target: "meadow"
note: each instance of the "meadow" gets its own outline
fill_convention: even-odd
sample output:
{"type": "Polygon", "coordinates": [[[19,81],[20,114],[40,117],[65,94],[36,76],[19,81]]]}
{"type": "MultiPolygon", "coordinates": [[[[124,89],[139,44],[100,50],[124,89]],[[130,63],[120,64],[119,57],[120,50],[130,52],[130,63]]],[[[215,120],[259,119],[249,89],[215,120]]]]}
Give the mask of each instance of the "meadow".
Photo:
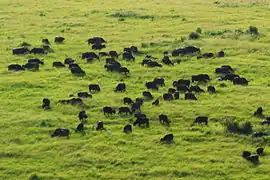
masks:
{"type": "Polygon", "coordinates": [[[260,126],[261,119],[254,117],[253,113],[259,106],[263,107],[265,116],[270,115],[270,50],[270,3],[266,0],[241,1],[219,0],[219,4],[212,0],[193,0],[189,1],[179,0],[125,0],[60,0],[56,1],[48,0],[39,1],[21,0],[0,0],[0,7],[0,169],[0,179],[17,180],[29,179],[33,180],[116,179],[193,179],[242,180],[269,179],[270,156],[269,137],[254,138],[250,135],[243,135],[225,132],[224,124],[228,119],[240,123],[251,122],[254,132],[262,131],[270,133],[269,126],[260,126]],[[201,73],[209,74],[211,82],[199,85],[205,90],[209,84],[215,86],[217,90],[216,94],[203,93],[198,96],[198,101],[185,101],[180,93],[181,99],[170,102],[161,101],[160,106],[153,107],[150,101],[143,104],[142,109],[150,118],[150,128],[134,127],[132,133],[128,135],[122,132],[123,127],[134,120],[134,116],[121,116],[105,117],[101,109],[106,105],[116,107],[124,106],[121,100],[126,96],[134,99],[142,96],[142,91],[146,90],[144,83],[156,77],[164,77],[166,86],[157,91],[151,91],[155,98],[159,97],[171,87],[173,81],[182,78],[190,79],[191,75],[201,73]],[[119,58],[119,62],[130,69],[130,74],[126,76],[118,73],[107,72],[104,68],[104,59],[88,63],[80,58],[83,52],[92,51],[86,40],[95,36],[101,36],[108,42],[104,51],[115,50],[120,53],[124,48],[135,44],[139,49],[140,53],[134,62],[128,62],[119,58]],[[195,57],[179,57],[182,61],[174,66],[164,66],[160,68],[148,68],[140,65],[145,55],[150,54],[161,60],[164,52],[189,45],[199,47],[202,52],[216,52],[223,50],[227,56],[223,58],[199,59],[195,57]],[[89,83],[98,83],[101,87],[101,92],[94,94],[92,99],[86,99],[84,107],[58,104],[58,100],[67,99],[70,94],[75,94],[80,91],[87,91],[89,83]],[[43,55],[12,55],[12,49],[18,47],[24,42],[30,43],[32,47],[40,47],[42,38],[47,38],[51,41],[54,52],[43,55]],[[248,86],[237,86],[228,81],[219,81],[214,69],[223,65],[231,65],[237,73],[250,81],[248,86]],[[52,61],[63,61],[69,57],[75,59],[86,72],[86,76],[82,77],[73,76],[67,68],[57,69],[52,67],[52,61]],[[45,63],[38,72],[27,71],[19,72],[7,71],[7,65],[14,63],[24,64],[31,58],[41,58],[45,63]],[[260,146],[265,147],[266,154],[260,158],[260,163],[255,165],[241,157],[243,149],[254,152],[260,146]],[[85,134],[75,133],[73,129],[79,124],[77,115],[80,110],[86,110],[89,116],[86,126],[85,134]],[[59,127],[69,128],[72,132],[70,138],[50,138],[50,132],[59,127]],[[209,116],[209,126],[190,126],[197,116],[209,116]],[[166,113],[173,123],[168,127],[162,126],[158,120],[158,114],[166,113]],[[173,133],[175,142],[171,144],[160,144],[160,138],[169,133],[173,133]],[[52,101],[51,110],[45,111],[40,108],[43,98],[48,98],[52,101]],[[127,84],[127,92],[117,93],[112,90],[121,81],[127,84]],[[197,28],[201,28],[200,38],[189,41],[188,33],[195,32],[197,28]],[[94,131],[97,121],[103,121],[108,131],[94,131]],[[54,44],[53,39],[57,36],[62,36],[66,38],[63,44],[54,44]],[[251,25],[258,28],[259,36],[246,32],[251,25]],[[223,82],[227,87],[219,86],[223,82]]]}

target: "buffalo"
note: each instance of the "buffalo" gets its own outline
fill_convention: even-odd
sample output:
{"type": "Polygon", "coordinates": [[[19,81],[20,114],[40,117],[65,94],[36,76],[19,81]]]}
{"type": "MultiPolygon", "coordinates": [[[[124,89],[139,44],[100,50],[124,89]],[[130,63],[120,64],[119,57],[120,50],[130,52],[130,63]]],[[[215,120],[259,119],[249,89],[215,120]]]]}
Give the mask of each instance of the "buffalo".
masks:
{"type": "Polygon", "coordinates": [[[12,64],[8,66],[8,70],[11,71],[24,71],[25,70],[21,65],[17,64],[12,64]]]}
{"type": "Polygon", "coordinates": [[[68,129],[64,128],[58,128],[53,132],[51,133],[51,137],[60,136],[58,137],[63,136],[67,136],[65,137],[69,138],[70,132],[68,129]]]}
{"type": "Polygon", "coordinates": [[[198,116],[194,121],[192,125],[194,125],[196,123],[200,124],[205,123],[203,124],[208,125],[208,117],[202,116],[198,116]]]}
{"type": "Polygon", "coordinates": [[[106,130],[104,127],[104,123],[101,121],[100,120],[97,124],[96,131],[99,131],[106,130]]]}
{"type": "Polygon", "coordinates": [[[103,111],[105,116],[112,115],[116,113],[116,112],[113,108],[106,106],[104,108],[103,106],[103,111]]]}
{"type": "Polygon", "coordinates": [[[174,138],[173,134],[168,134],[166,135],[162,138],[160,140],[161,143],[165,143],[169,144],[173,143],[173,138],[174,138]]]}
{"type": "Polygon", "coordinates": [[[44,98],[42,102],[42,108],[45,109],[50,109],[50,100],[46,98],[44,98]]]}
{"type": "Polygon", "coordinates": [[[81,121],[85,121],[88,117],[87,113],[85,112],[87,111],[82,110],[84,111],[80,111],[78,115],[79,120],[81,121]]]}
{"type": "Polygon", "coordinates": [[[129,124],[125,126],[124,125],[123,132],[127,134],[132,132],[132,125],[129,124]]]}
{"type": "Polygon", "coordinates": [[[146,91],[145,91],[142,93],[145,99],[148,100],[152,100],[153,98],[152,94],[150,93],[152,92],[146,91]]]}
{"type": "Polygon", "coordinates": [[[185,93],[185,100],[197,100],[196,96],[192,93],[188,92],[190,93],[185,93]]]}
{"type": "Polygon", "coordinates": [[[15,55],[26,54],[30,52],[30,50],[26,47],[19,47],[21,48],[16,48],[12,50],[13,55],[15,55]]]}
{"type": "Polygon", "coordinates": [[[65,39],[64,37],[55,37],[54,42],[57,43],[63,43],[65,39]]]}
{"type": "Polygon", "coordinates": [[[174,99],[172,94],[168,93],[164,93],[163,95],[163,99],[166,101],[172,101],[174,99]]]}
{"type": "Polygon", "coordinates": [[[59,61],[54,61],[56,62],[53,62],[52,66],[57,68],[61,68],[66,66],[61,62],[59,61]]]}
{"type": "Polygon", "coordinates": [[[89,87],[89,91],[92,92],[100,92],[101,90],[99,85],[97,84],[89,84],[88,87],[89,87]]]}
{"type": "Polygon", "coordinates": [[[122,92],[126,91],[126,84],[124,83],[119,83],[116,87],[114,91],[117,92],[122,92]]]}
{"type": "Polygon", "coordinates": [[[214,86],[208,86],[207,89],[208,92],[211,93],[216,93],[216,90],[214,86]]]}
{"type": "Polygon", "coordinates": [[[129,114],[131,115],[132,114],[131,110],[127,107],[121,107],[117,110],[119,110],[119,114],[121,114],[125,113],[126,115],[129,114]]]}

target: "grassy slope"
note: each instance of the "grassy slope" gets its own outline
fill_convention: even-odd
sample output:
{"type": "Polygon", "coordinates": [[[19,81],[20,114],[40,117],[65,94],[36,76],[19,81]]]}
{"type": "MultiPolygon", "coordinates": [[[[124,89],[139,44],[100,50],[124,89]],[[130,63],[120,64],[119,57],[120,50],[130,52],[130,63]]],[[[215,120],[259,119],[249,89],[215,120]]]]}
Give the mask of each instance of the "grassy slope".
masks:
{"type": "Polygon", "coordinates": [[[269,6],[245,5],[238,7],[227,1],[225,5],[214,5],[212,0],[196,0],[188,1],[180,0],[156,1],[132,0],[123,2],[119,0],[105,1],[63,0],[59,1],[45,0],[41,2],[27,0],[21,1],[0,0],[0,7],[0,93],[0,143],[0,179],[27,179],[34,174],[43,179],[189,179],[267,179],[270,165],[270,155],[264,156],[259,166],[255,166],[241,158],[241,151],[245,149],[254,151],[258,145],[268,146],[269,139],[253,139],[249,136],[226,135],[221,124],[226,118],[234,118],[238,122],[251,121],[256,131],[264,128],[257,124],[261,121],[251,116],[254,110],[259,106],[263,106],[268,114],[270,102],[269,74],[270,22],[269,6]],[[218,89],[219,81],[213,80],[208,84],[217,85],[218,95],[201,94],[198,102],[182,101],[162,102],[160,107],[152,107],[148,101],[142,108],[151,118],[151,127],[147,129],[134,128],[134,132],[127,136],[122,133],[122,127],[130,121],[131,117],[105,118],[100,111],[104,105],[121,106],[121,98],[125,96],[139,97],[144,89],[143,83],[158,75],[166,78],[167,85],[158,92],[154,92],[155,97],[160,96],[170,85],[173,79],[188,78],[195,73],[207,73],[215,80],[214,68],[224,64],[229,64],[236,68],[236,72],[251,80],[250,86],[239,87],[227,82],[228,87],[218,89]],[[200,47],[204,52],[211,51],[215,52],[224,49],[228,56],[222,59],[197,60],[192,58],[174,67],[165,67],[161,69],[148,69],[138,64],[144,56],[137,56],[135,63],[120,62],[132,70],[129,78],[106,72],[101,62],[86,64],[80,57],[81,53],[90,50],[85,40],[93,36],[102,36],[109,42],[107,49],[121,51],[124,46],[137,45],[144,52],[160,57],[163,51],[190,44],[200,47]],[[88,106],[87,111],[90,116],[85,137],[73,132],[69,140],[64,139],[50,138],[48,132],[58,127],[75,128],[78,123],[77,114],[82,108],[58,105],[57,100],[67,98],[69,94],[87,89],[88,83],[100,83],[103,92],[94,95],[93,99],[85,101],[88,106]],[[65,36],[66,42],[62,45],[51,45],[55,52],[44,56],[12,56],[10,51],[24,41],[38,47],[42,38],[52,39],[58,35],[65,36]],[[225,38],[209,36],[203,33],[201,40],[180,42],[181,37],[185,37],[199,26],[204,32],[222,30],[246,29],[251,25],[258,27],[262,35],[258,40],[248,35],[235,36],[233,33],[225,34],[225,38]],[[87,77],[81,78],[73,77],[67,69],[54,70],[51,65],[54,60],[63,61],[67,56],[77,60],[87,72],[87,77]],[[6,68],[9,63],[24,63],[29,57],[41,57],[46,63],[39,72],[7,72],[6,68]],[[189,127],[196,115],[206,115],[211,118],[209,127],[189,127]],[[159,139],[165,134],[171,132],[175,134],[175,144],[167,146],[158,144],[159,139]],[[160,113],[166,113],[173,122],[170,128],[163,128],[156,119],[160,113]],[[53,100],[52,111],[45,112],[39,108],[43,96],[53,100]],[[127,85],[128,92],[121,94],[111,91],[122,78],[127,85]],[[110,131],[104,132],[96,132],[91,129],[98,120],[103,120],[110,131]],[[129,15],[131,11],[137,13],[136,17],[126,17],[124,22],[110,15],[120,11],[129,15]],[[141,43],[155,43],[143,49],[141,43]],[[146,15],[152,16],[155,18],[141,18],[146,15]],[[42,121],[47,123],[47,127],[41,126],[42,121]]]}

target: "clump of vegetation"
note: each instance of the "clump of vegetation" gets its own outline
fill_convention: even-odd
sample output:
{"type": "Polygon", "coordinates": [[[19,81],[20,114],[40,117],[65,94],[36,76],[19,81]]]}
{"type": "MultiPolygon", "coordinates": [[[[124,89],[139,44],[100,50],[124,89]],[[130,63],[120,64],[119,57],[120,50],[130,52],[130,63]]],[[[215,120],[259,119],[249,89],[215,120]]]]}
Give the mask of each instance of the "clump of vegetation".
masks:
{"type": "Polygon", "coordinates": [[[192,39],[197,39],[201,36],[199,34],[195,32],[191,32],[189,35],[189,39],[191,40],[192,39]]]}
{"type": "Polygon", "coordinates": [[[259,35],[259,33],[258,28],[254,26],[250,26],[248,30],[247,29],[247,33],[254,35],[259,35]]]}
{"type": "Polygon", "coordinates": [[[153,20],[154,18],[153,16],[149,15],[141,15],[136,13],[132,11],[118,11],[120,12],[116,12],[110,15],[111,17],[115,17],[120,19],[121,18],[130,18],[145,19],[149,19],[153,20]]]}
{"type": "Polygon", "coordinates": [[[196,34],[197,33],[201,34],[202,32],[202,30],[199,26],[196,30],[196,34]]]}
{"type": "Polygon", "coordinates": [[[26,42],[23,42],[19,45],[22,46],[27,47],[31,46],[31,44],[26,42]]]}
{"type": "Polygon", "coordinates": [[[40,180],[40,179],[36,174],[32,174],[29,179],[30,180],[40,180]]]}
{"type": "Polygon", "coordinates": [[[244,124],[240,124],[231,120],[227,120],[225,123],[225,125],[226,131],[232,133],[245,134],[247,135],[252,133],[253,131],[252,126],[250,122],[245,122],[244,124]]]}

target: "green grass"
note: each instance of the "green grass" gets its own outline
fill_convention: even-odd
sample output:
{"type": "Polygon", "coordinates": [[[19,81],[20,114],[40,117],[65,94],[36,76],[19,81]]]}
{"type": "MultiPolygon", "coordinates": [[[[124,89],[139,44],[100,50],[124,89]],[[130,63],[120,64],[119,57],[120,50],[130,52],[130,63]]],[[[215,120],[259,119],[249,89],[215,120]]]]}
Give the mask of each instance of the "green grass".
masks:
{"type": "Polygon", "coordinates": [[[262,120],[251,116],[258,106],[265,108],[265,115],[270,115],[269,58],[270,38],[269,5],[268,1],[255,1],[251,3],[222,0],[220,4],[214,4],[212,0],[208,0],[128,1],[58,0],[60,1],[45,0],[41,2],[26,0],[0,0],[0,7],[0,130],[0,179],[49,179],[173,179],[261,179],[268,179],[270,163],[269,137],[253,139],[250,135],[227,134],[223,125],[226,120],[232,120],[241,124],[248,121],[252,124],[254,131],[270,131],[268,126],[263,127],[259,124],[262,120]],[[146,102],[141,109],[150,117],[150,129],[134,127],[134,132],[129,135],[122,134],[122,128],[131,121],[133,117],[121,117],[117,115],[112,118],[106,118],[100,110],[106,105],[116,107],[123,106],[121,100],[125,95],[133,98],[140,97],[145,88],[144,83],[158,76],[166,78],[166,86],[153,94],[157,98],[171,86],[172,81],[181,78],[188,78],[197,73],[208,73],[213,81],[201,85],[205,90],[208,84],[216,86],[218,94],[214,95],[204,93],[198,96],[198,102],[184,101],[182,93],[179,101],[167,102],[161,101],[160,107],[152,107],[151,102],[146,102]],[[80,57],[82,52],[91,51],[85,40],[94,36],[103,36],[108,42],[106,51],[113,50],[121,51],[125,46],[136,45],[144,54],[136,56],[135,63],[118,60],[132,71],[129,76],[105,72],[103,60],[87,64],[80,57]],[[150,69],[139,65],[145,54],[150,54],[161,59],[163,51],[169,51],[188,45],[199,46],[203,52],[217,52],[223,49],[228,56],[218,59],[209,59],[183,58],[182,62],[176,66],[150,69]],[[65,44],[52,44],[53,53],[42,56],[35,55],[13,56],[11,50],[26,41],[33,47],[41,46],[41,38],[48,38],[52,43],[55,36],[66,37],[65,44]],[[226,87],[221,88],[214,72],[215,68],[227,63],[235,68],[237,73],[251,81],[249,86],[235,86],[225,81],[226,87]],[[69,95],[82,91],[87,91],[90,83],[99,83],[103,91],[93,95],[93,99],[85,100],[86,108],[56,104],[59,99],[67,99],[69,95]],[[86,72],[86,77],[73,77],[68,69],[52,69],[52,61],[62,61],[67,57],[75,58],[86,72]],[[23,64],[32,57],[41,58],[45,63],[38,72],[8,72],[6,68],[11,63],[23,64]],[[255,151],[258,146],[266,147],[266,155],[260,158],[260,165],[254,165],[242,158],[241,154],[243,150],[255,151]],[[83,109],[88,112],[89,118],[85,135],[76,134],[72,129],[78,125],[77,113],[83,109]],[[51,138],[49,132],[58,127],[65,127],[72,130],[71,138],[51,138]],[[209,127],[190,126],[197,115],[210,116],[209,127]],[[174,133],[176,143],[169,145],[161,145],[158,140],[168,133],[174,133]],[[172,121],[171,127],[164,127],[159,124],[157,116],[164,112],[172,121]],[[39,107],[44,96],[52,100],[52,111],[44,111],[39,107]],[[122,79],[127,85],[127,93],[116,93],[112,90],[122,79]],[[96,132],[94,128],[98,120],[104,121],[107,132],[96,132]],[[188,40],[188,35],[195,31],[199,26],[202,31],[198,40],[188,40]],[[246,32],[251,25],[257,27],[260,35],[256,37],[246,32]]]}

